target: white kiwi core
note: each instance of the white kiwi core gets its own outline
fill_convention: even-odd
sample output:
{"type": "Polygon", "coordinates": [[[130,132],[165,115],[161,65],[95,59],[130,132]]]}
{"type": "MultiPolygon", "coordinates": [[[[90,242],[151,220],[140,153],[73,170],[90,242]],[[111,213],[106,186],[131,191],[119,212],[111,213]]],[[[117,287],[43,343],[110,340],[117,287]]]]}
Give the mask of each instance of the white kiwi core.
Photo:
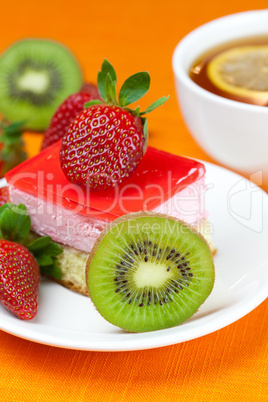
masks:
{"type": "Polygon", "coordinates": [[[159,264],[152,263],[148,262],[139,263],[138,267],[134,274],[133,278],[135,283],[138,288],[142,288],[147,286],[152,287],[158,288],[162,287],[166,280],[173,277],[172,270],[168,271],[163,265],[159,264]]]}
{"type": "Polygon", "coordinates": [[[18,81],[18,85],[21,90],[34,92],[37,93],[43,93],[48,88],[50,80],[48,75],[46,71],[45,70],[41,71],[37,71],[30,69],[26,71],[19,77],[18,81]]]}

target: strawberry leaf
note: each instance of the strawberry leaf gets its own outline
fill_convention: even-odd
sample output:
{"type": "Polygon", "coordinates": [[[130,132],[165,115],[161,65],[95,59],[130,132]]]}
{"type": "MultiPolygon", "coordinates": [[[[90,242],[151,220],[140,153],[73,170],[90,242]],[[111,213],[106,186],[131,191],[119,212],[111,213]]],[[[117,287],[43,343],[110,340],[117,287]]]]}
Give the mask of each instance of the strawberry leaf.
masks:
{"type": "Polygon", "coordinates": [[[140,114],[140,107],[139,106],[134,110],[132,112],[134,116],[139,116],[140,114]]]}
{"type": "Polygon", "coordinates": [[[117,82],[117,78],[116,73],[114,68],[111,64],[107,59],[104,59],[104,61],[102,65],[102,72],[106,75],[110,74],[112,81],[116,83],[117,82]]]}
{"type": "Polygon", "coordinates": [[[140,99],[148,91],[150,84],[150,75],[146,72],[140,72],[133,75],[126,79],[121,88],[119,94],[119,105],[123,107],[128,105],[140,99]]]}
{"type": "Polygon", "coordinates": [[[105,102],[107,102],[106,94],[105,92],[106,74],[101,71],[99,71],[97,77],[97,82],[98,88],[100,95],[105,102]]]}
{"type": "Polygon", "coordinates": [[[115,83],[112,79],[109,73],[108,73],[106,77],[105,87],[105,91],[106,97],[108,103],[117,104],[116,87],[115,83]]]}
{"type": "Polygon", "coordinates": [[[87,108],[93,105],[99,104],[103,104],[103,102],[97,99],[93,100],[92,100],[88,102],[87,101],[84,105],[84,108],[87,108]]]}
{"type": "Polygon", "coordinates": [[[140,112],[140,116],[142,116],[142,115],[150,113],[152,111],[166,102],[169,98],[169,96],[165,97],[162,97],[151,104],[144,112],[140,112]]]}
{"type": "Polygon", "coordinates": [[[106,92],[107,82],[106,84],[108,73],[110,76],[110,78],[113,84],[114,88],[116,88],[117,79],[115,70],[114,69],[107,59],[105,59],[102,65],[101,71],[99,71],[97,78],[98,89],[101,97],[107,103],[108,99],[106,92]]]}
{"type": "Polygon", "coordinates": [[[148,129],[148,122],[146,118],[141,118],[143,123],[143,127],[144,139],[145,139],[143,147],[143,155],[145,154],[148,144],[148,136],[149,138],[148,129]]]}

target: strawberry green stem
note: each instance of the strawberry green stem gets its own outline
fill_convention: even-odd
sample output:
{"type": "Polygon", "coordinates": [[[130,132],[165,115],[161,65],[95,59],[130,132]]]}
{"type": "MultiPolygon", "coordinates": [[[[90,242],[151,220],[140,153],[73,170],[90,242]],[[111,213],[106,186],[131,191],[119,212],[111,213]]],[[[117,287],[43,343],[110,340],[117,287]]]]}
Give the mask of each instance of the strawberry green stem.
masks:
{"type": "MultiPolygon", "coordinates": [[[[96,104],[104,103],[110,105],[116,105],[126,109],[134,115],[140,117],[149,113],[166,102],[170,97],[162,97],[149,106],[145,111],[141,112],[139,107],[133,110],[127,106],[137,101],[141,98],[148,92],[150,85],[150,77],[149,73],[145,71],[134,74],[125,80],[119,92],[119,100],[117,100],[116,91],[117,77],[114,68],[109,61],[105,59],[99,72],[97,77],[98,89],[103,101],[93,100],[85,104],[86,108],[96,104]]],[[[144,134],[148,142],[148,128],[146,119],[142,118],[144,129],[144,134]]]]}

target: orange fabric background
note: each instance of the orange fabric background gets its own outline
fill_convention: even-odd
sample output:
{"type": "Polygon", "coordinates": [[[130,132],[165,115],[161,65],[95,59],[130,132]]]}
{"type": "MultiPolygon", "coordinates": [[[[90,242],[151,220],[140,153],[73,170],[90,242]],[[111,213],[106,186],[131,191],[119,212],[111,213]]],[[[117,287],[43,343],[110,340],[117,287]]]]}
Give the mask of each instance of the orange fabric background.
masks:
{"type": "MultiPolygon", "coordinates": [[[[267,300],[245,317],[221,330],[196,340],[172,346],[145,351],[113,353],[103,353],[67,350],[37,344],[0,332],[0,401],[6,401],[151,401],[243,401],[268,401],[267,358],[267,329],[268,305],[267,300]]],[[[75,54],[83,67],[85,79],[96,82],[96,74],[105,56],[116,67],[120,85],[127,76],[138,71],[149,70],[152,79],[151,90],[140,103],[143,108],[162,95],[172,95],[168,103],[149,115],[150,145],[175,153],[211,161],[192,139],[184,124],[177,103],[174,89],[171,62],[172,53],[179,40],[191,30],[212,19],[228,14],[252,9],[252,2],[248,0],[218,2],[214,1],[193,2],[173,0],[164,2],[157,0],[137,0],[133,2],[78,0],[74,2],[61,0],[39,2],[26,0],[18,2],[1,2],[1,31],[0,52],[15,40],[25,37],[44,37],[58,40],[67,45],[75,54]]],[[[25,138],[29,155],[36,154],[43,135],[26,133],[25,138]]],[[[267,8],[267,1],[257,0],[253,3],[255,9],[267,8]]]]}

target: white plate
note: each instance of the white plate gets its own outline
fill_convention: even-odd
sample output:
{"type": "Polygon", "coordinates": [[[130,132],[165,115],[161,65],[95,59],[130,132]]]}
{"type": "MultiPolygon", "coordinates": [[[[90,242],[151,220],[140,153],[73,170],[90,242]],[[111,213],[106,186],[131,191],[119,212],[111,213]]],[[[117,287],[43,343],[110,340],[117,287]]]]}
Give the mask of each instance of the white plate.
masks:
{"type": "Polygon", "coordinates": [[[213,241],[218,250],[215,260],[216,272],[215,286],[210,296],[195,315],[181,326],[153,332],[133,334],[125,332],[105,321],[94,308],[89,298],[75,293],[49,280],[42,280],[40,288],[39,303],[39,311],[36,317],[31,321],[21,321],[8,312],[4,307],[0,306],[0,328],[9,333],[32,341],[64,348],[100,351],[120,351],[146,349],[164,346],[179,343],[203,336],[226,326],[241,318],[255,308],[266,299],[268,292],[268,195],[252,183],[229,171],[212,164],[205,163],[207,170],[207,179],[208,189],[206,193],[206,206],[209,212],[209,219],[214,228],[213,241]]]}

